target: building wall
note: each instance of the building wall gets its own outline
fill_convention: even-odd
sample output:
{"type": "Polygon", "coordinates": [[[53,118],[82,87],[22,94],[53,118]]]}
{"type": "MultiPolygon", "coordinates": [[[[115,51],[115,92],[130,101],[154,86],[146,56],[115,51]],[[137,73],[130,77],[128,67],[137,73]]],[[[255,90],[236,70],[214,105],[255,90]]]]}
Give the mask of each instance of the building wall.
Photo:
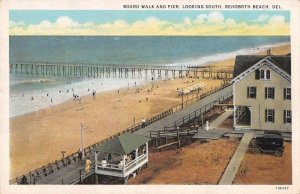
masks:
{"type": "Polygon", "coordinates": [[[291,87],[291,82],[287,80],[267,65],[263,65],[260,69],[264,69],[265,70],[269,69],[271,74],[271,80],[255,80],[255,71],[250,74],[235,84],[234,101],[235,106],[251,106],[251,128],[253,129],[274,130],[291,131],[291,124],[284,124],[283,119],[284,110],[291,110],[291,100],[284,100],[283,92],[285,87],[291,87]],[[275,116],[274,123],[270,122],[265,122],[265,109],[275,109],[275,116]],[[265,99],[265,87],[275,87],[275,99],[265,99]],[[247,98],[247,86],[256,86],[256,99],[247,98]]]}

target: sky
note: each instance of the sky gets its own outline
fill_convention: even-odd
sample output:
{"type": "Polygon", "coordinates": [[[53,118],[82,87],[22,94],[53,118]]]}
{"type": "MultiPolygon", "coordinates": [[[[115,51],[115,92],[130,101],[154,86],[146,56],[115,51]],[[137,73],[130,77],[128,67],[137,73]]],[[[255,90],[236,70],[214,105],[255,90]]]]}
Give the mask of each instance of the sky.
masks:
{"type": "Polygon", "coordinates": [[[227,11],[193,11],[155,10],[151,11],[143,10],[98,10],[100,11],[59,10],[52,11],[46,10],[10,10],[10,24],[9,31],[10,35],[59,35],[66,36],[71,35],[82,36],[86,35],[95,36],[139,36],[160,36],[169,35],[192,36],[210,36],[208,35],[221,36],[226,35],[233,36],[237,35],[244,36],[261,36],[266,35],[271,36],[286,35],[290,34],[290,11],[227,11]]]}

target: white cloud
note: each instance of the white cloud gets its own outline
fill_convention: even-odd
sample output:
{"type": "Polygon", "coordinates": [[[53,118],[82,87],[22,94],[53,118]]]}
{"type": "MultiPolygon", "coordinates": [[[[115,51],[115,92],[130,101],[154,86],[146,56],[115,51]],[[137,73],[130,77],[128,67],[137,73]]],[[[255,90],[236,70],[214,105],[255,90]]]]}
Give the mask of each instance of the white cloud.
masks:
{"type": "Polygon", "coordinates": [[[234,19],[230,18],[226,20],[226,23],[227,27],[232,28],[232,27],[236,27],[237,25],[236,21],[234,19]]]}
{"type": "Polygon", "coordinates": [[[184,24],[188,26],[191,26],[192,24],[191,19],[189,17],[185,17],[184,20],[184,24]]]}
{"type": "Polygon", "coordinates": [[[208,18],[207,19],[209,23],[214,24],[218,24],[223,23],[224,19],[224,17],[222,13],[218,11],[214,11],[216,12],[210,12],[212,13],[208,14],[208,18]]]}
{"type": "Polygon", "coordinates": [[[200,14],[202,15],[198,15],[194,21],[196,24],[200,24],[204,23],[208,16],[206,15],[208,14],[200,14]]]}
{"type": "Polygon", "coordinates": [[[290,31],[289,23],[286,23],[284,17],[279,15],[271,17],[263,14],[256,19],[261,21],[266,20],[265,22],[257,23],[253,23],[253,21],[237,21],[232,18],[225,19],[221,12],[216,11],[208,14],[203,14],[199,15],[194,19],[187,17],[183,18],[181,22],[172,22],[160,19],[152,16],[142,20],[138,20],[128,24],[125,20],[116,20],[112,22],[104,23],[95,23],[91,22],[81,23],[72,19],[72,18],[64,16],[59,17],[53,22],[46,20],[43,21],[38,24],[33,24],[27,25],[21,21],[20,22],[10,21],[10,35],[289,35],[290,31]]]}
{"type": "Polygon", "coordinates": [[[25,26],[26,25],[24,21],[15,22],[15,21],[10,20],[9,23],[10,27],[18,27],[25,26]]]}
{"type": "Polygon", "coordinates": [[[259,15],[257,19],[251,21],[255,22],[262,23],[267,21],[270,17],[269,15],[263,14],[261,15],[259,15]]]}
{"type": "Polygon", "coordinates": [[[269,25],[281,25],[279,26],[285,25],[285,20],[283,16],[274,16],[270,18],[268,22],[269,25]]]}
{"type": "Polygon", "coordinates": [[[62,16],[58,18],[57,19],[55,23],[55,25],[62,27],[75,27],[79,26],[79,23],[74,21],[74,20],[70,18],[65,16],[62,16]]]}

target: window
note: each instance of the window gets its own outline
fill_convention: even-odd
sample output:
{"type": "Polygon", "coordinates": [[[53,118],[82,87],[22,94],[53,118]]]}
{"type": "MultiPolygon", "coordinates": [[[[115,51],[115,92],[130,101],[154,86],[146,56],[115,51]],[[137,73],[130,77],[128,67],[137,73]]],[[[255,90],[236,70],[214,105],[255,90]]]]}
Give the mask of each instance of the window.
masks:
{"type": "Polygon", "coordinates": [[[270,87],[266,87],[265,90],[265,99],[274,99],[275,93],[275,88],[270,87]]]}
{"type": "Polygon", "coordinates": [[[270,80],[270,70],[266,70],[266,79],[269,80],[270,80]]]}
{"type": "Polygon", "coordinates": [[[265,79],[265,77],[264,70],[260,70],[260,79],[265,79]]]}
{"type": "Polygon", "coordinates": [[[283,117],[283,121],[286,125],[286,123],[291,123],[292,121],[291,110],[284,110],[283,117]]]}
{"type": "Polygon", "coordinates": [[[255,72],[255,79],[258,79],[256,80],[260,79],[260,70],[258,68],[255,72]]]}
{"type": "Polygon", "coordinates": [[[274,109],[265,109],[265,121],[268,122],[274,122],[275,118],[275,113],[274,109]]]}
{"type": "Polygon", "coordinates": [[[249,87],[248,85],[247,90],[247,98],[256,98],[256,87],[249,87]]]}
{"type": "Polygon", "coordinates": [[[257,69],[255,72],[255,79],[259,80],[257,79],[266,80],[270,80],[271,74],[270,75],[270,70],[266,70],[266,71],[262,69],[261,70],[257,69]]]}
{"type": "Polygon", "coordinates": [[[284,93],[283,91],[284,99],[285,100],[291,100],[291,88],[284,88],[284,93]]]}

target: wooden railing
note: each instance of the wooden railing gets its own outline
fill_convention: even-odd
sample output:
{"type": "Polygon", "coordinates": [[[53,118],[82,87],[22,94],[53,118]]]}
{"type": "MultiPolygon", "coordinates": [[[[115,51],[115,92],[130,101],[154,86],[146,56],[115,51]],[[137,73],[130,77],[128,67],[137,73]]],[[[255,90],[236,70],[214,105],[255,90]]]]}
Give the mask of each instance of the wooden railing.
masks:
{"type": "Polygon", "coordinates": [[[221,97],[216,100],[214,100],[207,104],[199,108],[191,113],[190,113],[179,119],[174,121],[173,123],[168,123],[170,124],[165,125],[164,129],[166,130],[170,129],[174,129],[179,126],[181,126],[187,123],[191,122],[191,120],[193,120],[197,117],[203,116],[202,115],[202,113],[204,113],[209,110],[216,104],[228,99],[229,98],[232,96],[232,92],[230,92],[221,97]]]}
{"type": "Polygon", "coordinates": [[[97,169],[112,170],[121,171],[125,173],[126,171],[131,169],[134,166],[138,165],[140,162],[145,160],[146,158],[147,160],[147,154],[143,154],[139,156],[135,159],[126,164],[121,166],[122,165],[107,163],[104,167],[101,162],[97,162],[96,169],[97,169]]]}

